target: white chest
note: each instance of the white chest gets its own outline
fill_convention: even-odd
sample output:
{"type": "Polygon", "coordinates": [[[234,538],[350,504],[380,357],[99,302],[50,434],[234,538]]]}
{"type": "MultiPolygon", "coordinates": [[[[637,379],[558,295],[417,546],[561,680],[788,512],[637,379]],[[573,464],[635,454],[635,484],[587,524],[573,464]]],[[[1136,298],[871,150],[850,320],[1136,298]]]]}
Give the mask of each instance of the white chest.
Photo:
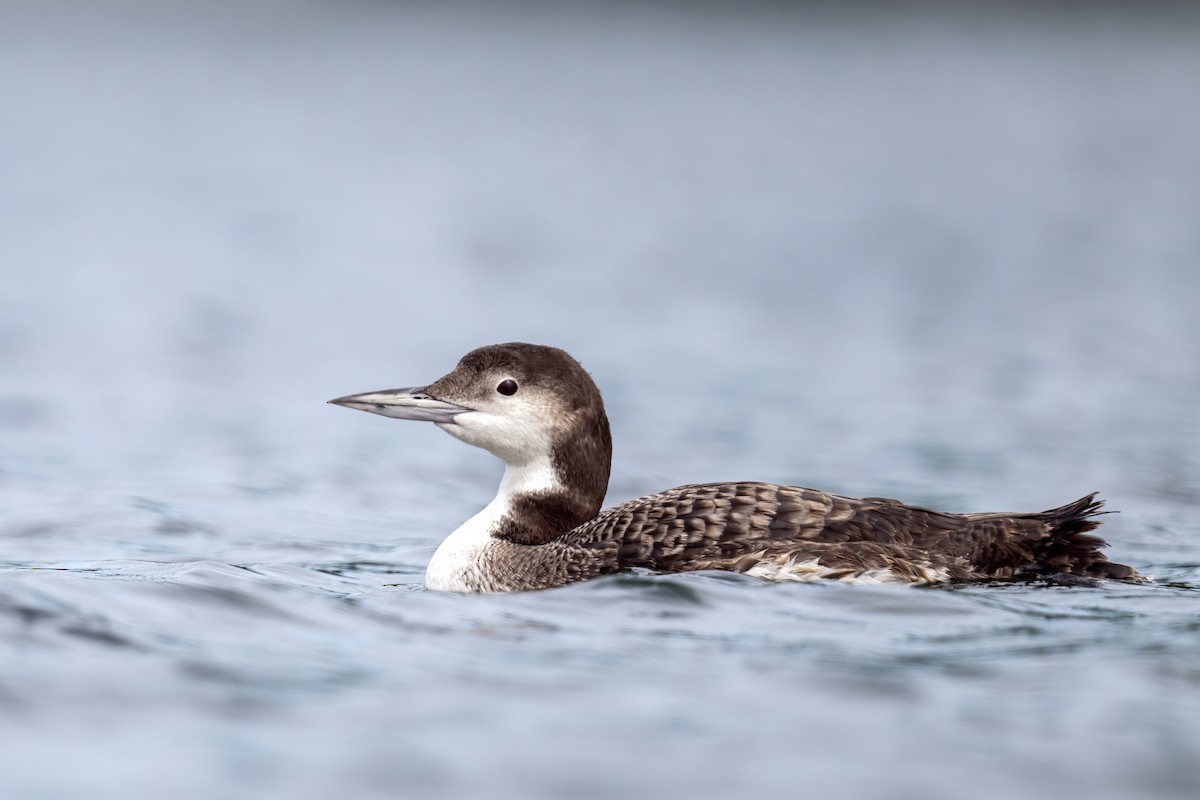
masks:
{"type": "Polygon", "coordinates": [[[425,584],[430,590],[467,592],[480,591],[480,586],[486,582],[484,570],[486,552],[494,540],[490,533],[503,515],[506,506],[499,497],[483,510],[465,522],[445,539],[439,546],[428,564],[425,576],[425,584]]]}
{"type": "Polygon", "coordinates": [[[496,577],[487,571],[494,560],[488,555],[504,544],[492,536],[509,511],[514,497],[520,494],[554,490],[562,487],[547,455],[526,463],[507,466],[497,495],[488,506],[465,522],[445,539],[437,549],[427,567],[425,579],[426,587],[432,590],[467,592],[492,591],[497,582],[496,577]]]}

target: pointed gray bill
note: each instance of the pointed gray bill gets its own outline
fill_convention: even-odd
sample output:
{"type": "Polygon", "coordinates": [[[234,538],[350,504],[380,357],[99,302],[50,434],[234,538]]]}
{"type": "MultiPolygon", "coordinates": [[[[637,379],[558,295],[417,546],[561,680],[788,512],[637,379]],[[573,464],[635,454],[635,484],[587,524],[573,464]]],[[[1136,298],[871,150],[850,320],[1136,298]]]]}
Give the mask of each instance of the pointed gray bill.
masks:
{"type": "Polygon", "coordinates": [[[338,398],[328,401],[330,403],[378,414],[392,418],[440,423],[453,423],[456,416],[473,410],[455,404],[436,399],[424,393],[424,387],[414,387],[370,392],[338,398]]]}

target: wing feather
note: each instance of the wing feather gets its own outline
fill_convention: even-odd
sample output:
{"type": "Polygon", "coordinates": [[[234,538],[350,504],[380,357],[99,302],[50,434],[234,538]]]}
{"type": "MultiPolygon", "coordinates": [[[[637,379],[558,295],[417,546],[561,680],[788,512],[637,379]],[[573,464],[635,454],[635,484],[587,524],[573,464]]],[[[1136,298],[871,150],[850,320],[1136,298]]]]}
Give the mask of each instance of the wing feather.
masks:
{"type": "Polygon", "coordinates": [[[880,569],[919,577],[935,571],[944,577],[961,578],[982,575],[1008,576],[1033,562],[1035,545],[1049,535],[1052,527],[1036,515],[965,515],[944,513],[907,505],[888,498],[850,498],[808,488],[749,482],[686,485],[630,501],[609,509],[558,539],[559,546],[605,551],[616,570],[638,567],[671,572],[706,569],[745,570],[812,562],[831,572],[822,577],[854,576],[880,569]]]}

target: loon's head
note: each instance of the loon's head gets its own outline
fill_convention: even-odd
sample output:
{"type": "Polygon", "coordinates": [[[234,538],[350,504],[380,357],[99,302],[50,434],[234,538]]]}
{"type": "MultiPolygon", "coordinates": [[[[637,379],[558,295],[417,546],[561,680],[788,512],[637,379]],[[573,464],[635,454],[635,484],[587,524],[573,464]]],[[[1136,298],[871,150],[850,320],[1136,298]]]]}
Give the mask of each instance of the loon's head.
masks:
{"type": "Polygon", "coordinates": [[[547,346],[522,343],[506,343],[477,348],[464,356],[450,373],[426,386],[364,393],[335,399],[328,402],[390,417],[433,422],[457,439],[491,452],[513,468],[548,460],[563,486],[594,496],[598,489],[597,508],[606,491],[611,458],[611,438],[600,392],[586,370],[564,350],[547,346]]]}

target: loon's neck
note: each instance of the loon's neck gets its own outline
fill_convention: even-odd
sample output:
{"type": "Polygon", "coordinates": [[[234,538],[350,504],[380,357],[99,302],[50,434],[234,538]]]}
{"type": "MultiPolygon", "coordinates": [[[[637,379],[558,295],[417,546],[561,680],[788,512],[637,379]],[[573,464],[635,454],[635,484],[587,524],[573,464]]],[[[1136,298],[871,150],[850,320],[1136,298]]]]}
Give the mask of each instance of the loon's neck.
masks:
{"type": "Polygon", "coordinates": [[[496,496],[485,508],[462,524],[441,543],[428,564],[425,581],[427,588],[444,591],[484,591],[492,582],[490,553],[503,545],[531,545],[544,544],[594,515],[579,520],[580,514],[564,514],[562,510],[574,507],[562,499],[569,497],[549,457],[524,464],[507,466],[496,496]],[[559,523],[566,526],[554,532],[559,523]]]}
{"type": "MultiPolygon", "coordinates": [[[[603,492],[585,492],[565,482],[563,473],[549,456],[519,465],[507,465],[496,496],[486,507],[461,525],[442,542],[428,564],[425,581],[427,588],[444,591],[485,591],[495,582],[493,559],[488,556],[499,549],[512,553],[512,547],[544,545],[596,516],[603,501],[603,492]]],[[[520,564],[510,564],[514,568],[520,569],[520,564]]]]}
{"type": "Polygon", "coordinates": [[[518,463],[508,462],[496,496],[483,510],[464,523],[442,542],[429,563],[426,574],[426,585],[434,590],[479,591],[465,586],[487,585],[490,581],[488,553],[500,546],[534,546],[547,544],[597,515],[606,495],[611,459],[611,443],[608,422],[601,405],[598,415],[587,422],[580,420],[568,431],[563,431],[550,449],[518,463]]]}

